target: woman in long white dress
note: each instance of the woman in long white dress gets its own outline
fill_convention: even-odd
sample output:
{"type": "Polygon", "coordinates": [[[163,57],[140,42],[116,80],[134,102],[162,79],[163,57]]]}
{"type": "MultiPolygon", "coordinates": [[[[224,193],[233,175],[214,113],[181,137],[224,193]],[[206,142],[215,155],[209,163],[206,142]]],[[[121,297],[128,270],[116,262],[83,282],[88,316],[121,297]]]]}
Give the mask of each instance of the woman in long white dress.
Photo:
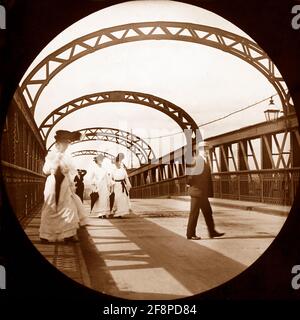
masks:
{"type": "Polygon", "coordinates": [[[75,189],[74,178],[77,172],[71,157],[64,153],[71,142],[80,139],[80,133],[61,130],[56,132],[55,140],[56,139],[55,149],[47,154],[43,170],[47,177],[44,190],[44,202],[41,214],[41,222],[39,231],[41,240],[52,242],[66,240],[77,241],[76,235],[78,227],[87,224],[87,217],[83,206],[80,199],[75,193],[75,189]]]}
{"type": "Polygon", "coordinates": [[[94,158],[95,163],[92,170],[91,177],[92,188],[92,192],[97,192],[99,196],[93,206],[91,210],[91,217],[107,218],[110,213],[110,205],[109,198],[111,191],[112,186],[112,182],[110,176],[107,171],[103,166],[103,162],[104,156],[101,154],[94,158]]]}
{"type": "Polygon", "coordinates": [[[129,196],[129,192],[131,188],[131,184],[128,177],[126,170],[121,162],[124,158],[124,154],[120,153],[116,156],[115,164],[114,162],[115,167],[112,171],[112,175],[113,183],[114,187],[113,188],[115,195],[114,200],[114,204],[113,209],[114,217],[122,217],[130,213],[131,209],[129,196]]]}

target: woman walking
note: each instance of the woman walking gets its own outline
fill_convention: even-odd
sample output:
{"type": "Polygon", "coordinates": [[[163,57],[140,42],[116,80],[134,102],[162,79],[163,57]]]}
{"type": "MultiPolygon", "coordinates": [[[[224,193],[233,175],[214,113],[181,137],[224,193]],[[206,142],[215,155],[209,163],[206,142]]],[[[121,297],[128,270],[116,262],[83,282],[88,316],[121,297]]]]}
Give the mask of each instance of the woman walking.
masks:
{"type": "Polygon", "coordinates": [[[124,158],[124,153],[119,153],[116,158],[114,165],[115,167],[112,172],[112,176],[114,187],[114,195],[115,193],[113,209],[114,217],[122,217],[130,213],[130,205],[129,192],[131,188],[131,184],[128,177],[126,170],[121,162],[124,158]]]}
{"type": "Polygon", "coordinates": [[[41,215],[41,222],[39,231],[41,240],[52,242],[65,240],[77,241],[76,235],[78,227],[86,224],[86,215],[80,199],[75,193],[75,189],[74,178],[77,172],[72,160],[65,152],[71,142],[80,139],[80,133],[63,130],[56,131],[55,141],[55,150],[49,152],[46,157],[43,171],[47,176],[44,191],[44,202],[41,215]]]}
{"type": "Polygon", "coordinates": [[[104,156],[101,154],[94,158],[95,164],[93,167],[91,175],[92,188],[92,192],[99,194],[91,210],[91,216],[96,217],[102,218],[106,218],[110,213],[110,203],[109,198],[112,186],[112,182],[109,176],[107,170],[102,166],[103,162],[104,156]]]}
{"type": "Polygon", "coordinates": [[[76,193],[79,197],[81,200],[81,202],[83,202],[84,186],[84,176],[86,175],[87,171],[83,169],[77,169],[77,174],[74,179],[75,184],[76,188],[76,193]]]}

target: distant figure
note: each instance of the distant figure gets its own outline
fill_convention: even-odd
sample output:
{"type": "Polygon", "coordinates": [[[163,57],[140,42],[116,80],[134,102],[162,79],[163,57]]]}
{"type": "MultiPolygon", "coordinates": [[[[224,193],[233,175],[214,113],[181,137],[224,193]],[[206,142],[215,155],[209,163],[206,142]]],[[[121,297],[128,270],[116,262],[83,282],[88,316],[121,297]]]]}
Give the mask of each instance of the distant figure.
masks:
{"type": "MultiPolygon", "coordinates": [[[[94,199],[94,204],[91,204],[91,216],[102,218],[107,218],[110,213],[110,202],[109,198],[112,187],[112,182],[108,173],[106,169],[102,165],[104,156],[101,154],[94,158],[95,164],[92,169],[91,175],[92,189],[92,195],[94,192],[95,201],[94,199]],[[99,194],[95,197],[95,193],[99,194]]],[[[93,199],[90,200],[93,201],[93,199]]]]}
{"type": "Polygon", "coordinates": [[[112,171],[112,175],[114,195],[114,200],[113,209],[114,217],[121,217],[125,215],[130,213],[131,209],[130,201],[129,196],[129,192],[131,188],[131,184],[128,177],[126,170],[121,162],[124,158],[124,153],[119,153],[116,158],[114,163],[115,167],[112,171]]]}
{"type": "Polygon", "coordinates": [[[53,242],[62,240],[77,241],[76,233],[79,226],[85,225],[87,217],[85,213],[84,208],[79,198],[75,193],[75,187],[74,178],[77,173],[72,158],[65,153],[70,143],[80,139],[80,133],[63,130],[57,130],[55,137],[55,148],[47,154],[43,170],[47,177],[44,190],[44,202],[41,214],[41,222],[39,231],[41,240],[53,242]]]}
{"type": "Polygon", "coordinates": [[[199,147],[195,150],[195,155],[192,162],[190,175],[188,177],[189,193],[191,197],[191,204],[186,236],[187,236],[187,239],[195,240],[199,240],[202,238],[196,235],[196,228],[199,215],[199,210],[201,209],[203,215],[207,226],[210,238],[223,236],[225,233],[220,233],[215,230],[214,219],[213,221],[212,211],[208,197],[213,196],[213,192],[211,174],[210,167],[205,158],[205,156],[200,153],[199,147]]]}
{"type": "Polygon", "coordinates": [[[87,171],[83,169],[77,169],[77,173],[78,172],[74,179],[75,184],[76,188],[76,194],[78,195],[82,202],[83,202],[84,186],[84,176],[86,175],[87,171]]]}

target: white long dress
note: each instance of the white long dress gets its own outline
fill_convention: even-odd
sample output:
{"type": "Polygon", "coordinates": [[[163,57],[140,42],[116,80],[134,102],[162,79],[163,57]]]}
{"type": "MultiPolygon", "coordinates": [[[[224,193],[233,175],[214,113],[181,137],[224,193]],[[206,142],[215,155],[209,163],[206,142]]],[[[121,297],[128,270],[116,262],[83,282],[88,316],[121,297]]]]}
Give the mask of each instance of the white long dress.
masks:
{"type": "Polygon", "coordinates": [[[44,202],[41,214],[41,222],[39,231],[41,239],[46,239],[51,242],[60,241],[64,239],[75,235],[79,226],[87,224],[87,216],[80,199],[75,193],[75,189],[74,178],[76,174],[76,170],[71,157],[55,150],[54,151],[50,151],[46,157],[43,172],[48,176],[46,180],[44,191],[44,202]],[[58,167],[60,168],[63,178],[60,188],[58,201],[56,205],[56,184],[55,173],[58,167]]]}
{"type": "Polygon", "coordinates": [[[99,197],[96,201],[91,211],[90,217],[98,217],[108,215],[110,214],[110,204],[109,200],[110,190],[112,184],[111,179],[106,169],[101,166],[101,168],[99,165],[95,164],[93,167],[91,175],[91,180],[93,187],[92,191],[94,191],[98,192],[99,196],[99,197]]]}
{"type": "Polygon", "coordinates": [[[112,177],[114,185],[114,189],[115,197],[113,209],[114,215],[115,217],[122,216],[123,216],[130,213],[130,206],[129,191],[131,187],[131,186],[126,170],[122,165],[121,168],[119,168],[115,167],[112,172],[112,177]]]}

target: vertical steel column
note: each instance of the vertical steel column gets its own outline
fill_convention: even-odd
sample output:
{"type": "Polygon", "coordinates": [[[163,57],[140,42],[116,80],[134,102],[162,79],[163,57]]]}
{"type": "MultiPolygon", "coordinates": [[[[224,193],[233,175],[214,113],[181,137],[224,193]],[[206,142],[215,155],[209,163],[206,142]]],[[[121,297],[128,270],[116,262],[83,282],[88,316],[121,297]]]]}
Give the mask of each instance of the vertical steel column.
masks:
{"type": "MultiPolygon", "coordinates": [[[[248,170],[249,170],[248,157],[248,145],[247,140],[243,140],[239,142],[238,147],[238,167],[239,171],[248,170]]],[[[242,199],[244,195],[246,198],[249,194],[249,189],[248,174],[244,175],[240,175],[238,191],[239,191],[238,199],[242,199]]]]}
{"type": "MultiPolygon", "coordinates": [[[[261,149],[261,162],[262,160],[261,166],[262,170],[265,169],[270,169],[275,168],[274,163],[272,156],[273,156],[272,135],[269,134],[267,135],[262,136],[261,149]]],[[[271,174],[265,175],[267,174],[263,175],[262,184],[262,202],[266,202],[266,198],[271,198],[273,193],[273,174],[271,174]]]]}
{"type": "MultiPolygon", "coordinates": [[[[294,131],[290,131],[290,137],[291,157],[291,168],[300,167],[300,135],[298,130],[294,131]]],[[[291,204],[296,195],[296,190],[298,186],[298,184],[299,176],[297,176],[297,172],[292,171],[290,175],[291,175],[290,182],[291,180],[291,187],[290,197],[291,204]]]]}
{"type": "MultiPolygon", "coordinates": [[[[226,144],[222,145],[221,145],[219,150],[220,154],[220,164],[221,172],[227,172],[229,171],[228,160],[228,145],[226,144]]],[[[221,175],[221,185],[222,199],[224,194],[225,194],[225,198],[228,197],[229,193],[229,178],[231,178],[227,175],[221,175]]]]}

